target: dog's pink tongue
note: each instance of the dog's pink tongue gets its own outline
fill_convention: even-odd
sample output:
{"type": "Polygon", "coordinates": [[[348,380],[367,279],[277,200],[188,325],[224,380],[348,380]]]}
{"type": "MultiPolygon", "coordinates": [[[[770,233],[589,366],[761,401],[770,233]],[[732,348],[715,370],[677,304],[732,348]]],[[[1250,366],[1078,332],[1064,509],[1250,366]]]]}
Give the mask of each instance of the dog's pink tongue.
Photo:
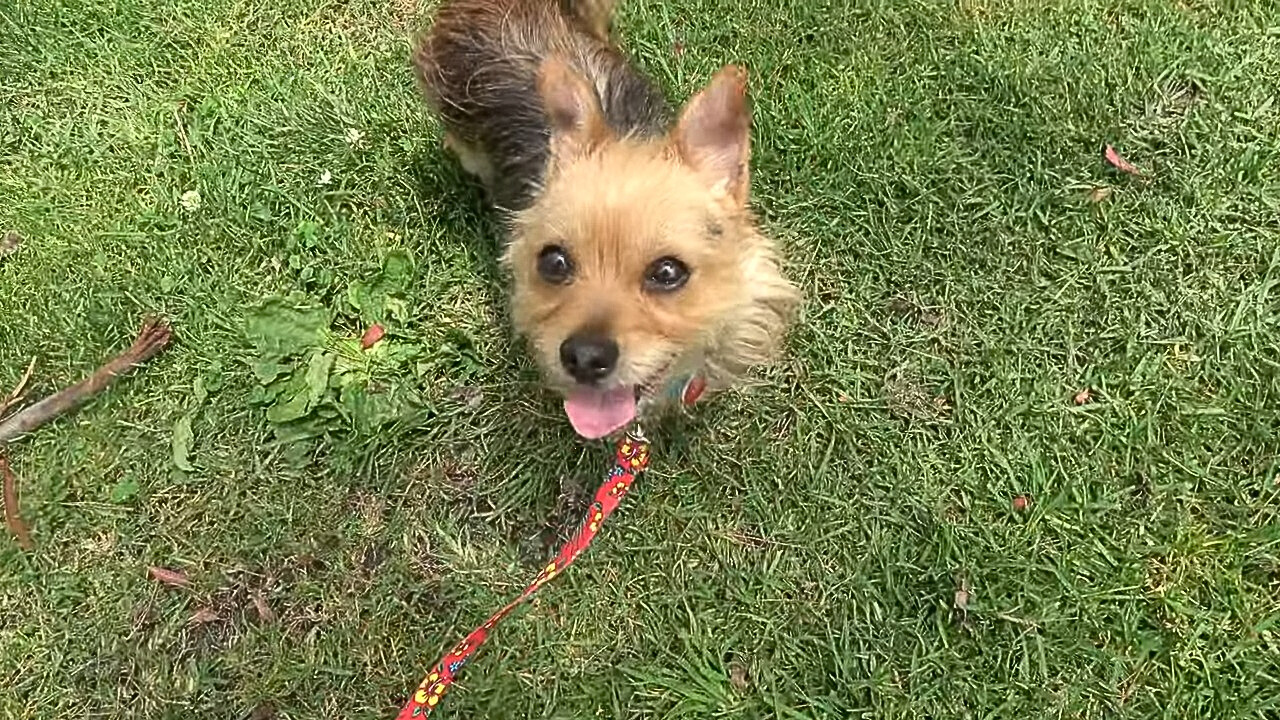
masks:
{"type": "Polygon", "coordinates": [[[629,387],[620,387],[605,391],[590,389],[576,389],[566,399],[564,403],[565,411],[574,429],[583,437],[594,439],[603,437],[622,427],[636,416],[636,407],[634,389],[629,387]]]}

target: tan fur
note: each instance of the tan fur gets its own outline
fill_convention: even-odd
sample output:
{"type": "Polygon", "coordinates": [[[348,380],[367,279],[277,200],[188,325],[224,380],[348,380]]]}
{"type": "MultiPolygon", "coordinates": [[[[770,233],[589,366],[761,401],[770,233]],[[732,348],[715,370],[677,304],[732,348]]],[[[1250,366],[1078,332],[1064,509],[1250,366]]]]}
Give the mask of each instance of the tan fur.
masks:
{"type": "Polygon", "coordinates": [[[597,39],[603,42],[609,40],[611,19],[619,0],[568,0],[574,13],[586,29],[597,39]]]}
{"type": "Polygon", "coordinates": [[[759,232],[749,211],[723,186],[717,188],[681,159],[672,143],[617,140],[559,167],[535,205],[517,216],[514,236],[505,260],[514,277],[513,314],[517,330],[529,338],[550,378],[564,388],[572,384],[557,362],[559,344],[584,326],[607,330],[622,348],[617,380],[622,384],[644,384],[656,373],[703,370],[712,388],[726,388],[750,368],[772,360],[799,298],[797,291],[780,273],[773,244],[759,232]],[[653,294],[643,291],[644,274],[654,259],[676,256],[690,267],[691,279],[684,289],[671,294],[653,294]],[[540,281],[535,270],[538,252],[549,243],[567,248],[577,264],[575,282],[564,287],[540,281]]]}
{"type": "Polygon", "coordinates": [[[413,57],[421,83],[449,131],[449,143],[466,169],[485,181],[498,206],[512,211],[512,236],[503,260],[513,278],[512,308],[516,329],[529,340],[551,384],[568,393],[575,385],[560,362],[560,347],[570,335],[590,332],[609,337],[620,346],[616,368],[602,385],[651,386],[694,372],[704,373],[711,388],[724,388],[776,354],[800,296],[781,273],[774,243],[758,230],[749,208],[750,113],[745,70],[731,66],[722,70],[684,108],[664,136],[666,111],[660,93],[631,67],[609,36],[610,15],[618,0],[446,0],[413,57]],[[687,283],[676,291],[655,291],[644,283],[655,260],[676,258],[691,270],[687,283]],[[544,281],[537,271],[539,255],[551,245],[566,249],[574,264],[571,282],[544,281]]]}

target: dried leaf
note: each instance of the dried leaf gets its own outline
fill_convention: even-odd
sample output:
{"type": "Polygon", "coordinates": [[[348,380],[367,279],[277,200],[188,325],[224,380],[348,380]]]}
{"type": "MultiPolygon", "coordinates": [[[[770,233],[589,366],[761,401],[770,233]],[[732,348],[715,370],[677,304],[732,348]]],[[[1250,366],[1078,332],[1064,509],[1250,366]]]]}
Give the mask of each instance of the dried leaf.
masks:
{"type": "Polygon", "coordinates": [[[34,546],[29,530],[19,513],[17,479],[10,467],[7,457],[0,455],[0,472],[3,476],[3,493],[5,522],[9,530],[15,537],[20,547],[24,550],[31,551],[34,546]]]}
{"type": "Polygon", "coordinates": [[[750,674],[747,668],[741,662],[732,662],[729,666],[729,679],[730,683],[734,689],[740,692],[745,692],[750,688],[751,682],[750,674]]]}
{"type": "Polygon", "coordinates": [[[21,245],[24,239],[18,232],[10,230],[0,237],[0,259],[17,251],[21,245]]]}
{"type": "Polygon", "coordinates": [[[1111,166],[1124,173],[1141,177],[1143,173],[1118,153],[1112,145],[1106,144],[1104,150],[1104,158],[1111,166]]]}
{"type": "Polygon", "coordinates": [[[203,607],[197,610],[190,618],[188,622],[197,625],[210,623],[219,620],[219,616],[217,612],[211,608],[203,607]]]}
{"type": "Polygon", "coordinates": [[[1108,199],[1112,193],[1112,189],[1106,186],[1095,186],[1089,193],[1088,197],[1091,202],[1096,203],[1100,203],[1108,199]]]}
{"type": "Polygon", "coordinates": [[[382,325],[375,323],[368,328],[361,338],[361,348],[367,350],[379,342],[385,336],[385,331],[382,325]]]}
{"type": "Polygon", "coordinates": [[[276,618],[275,612],[271,609],[261,591],[254,591],[251,597],[254,607],[260,619],[264,622],[268,623],[273,622],[276,618]]]}
{"type": "Polygon", "coordinates": [[[258,704],[248,715],[244,720],[272,720],[276,715],[276,709],[274,704],[269,701],[265,701],[258,704]]]}
{"type": "Polygon", "coordinates": [[[958,586],[953,597],[953,608],[962,613],[966,613],[971,597],[971,586],[967,577],[961,576],[958,582],[958,586]]]}
{"type": "Polygon", "coordinates": [[[478,387],[468,386],[461,386],[454,389],[450,394],[450,398],[472,409],[476,408],[483,404],[484,400],[484,394],[482,389],[478,387]]]}
{"type": "Polygon", "coordinates": [[[1075,394],[1073,398],[1075,405],[1080,406],[1089,403],[1092,399],[1092,394],[1090,388],[1084,388],[1075,394]]]}
{"type": "Polygon", "coordinates": [[[167,586],[188,588],[191,584],[189,578],[182,572],[156,566],[151,566],[148,570],[151,577],[155,580],[167,586]]]}

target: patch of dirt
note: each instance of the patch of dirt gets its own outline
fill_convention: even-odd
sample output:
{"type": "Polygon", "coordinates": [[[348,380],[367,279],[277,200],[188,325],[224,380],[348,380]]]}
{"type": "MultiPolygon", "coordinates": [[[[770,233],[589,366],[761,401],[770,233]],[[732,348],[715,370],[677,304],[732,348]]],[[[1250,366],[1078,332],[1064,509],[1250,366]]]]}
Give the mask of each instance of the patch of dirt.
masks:
{"type": "Polygon", "coordinates": [[[455,510],[456,516],[463,520],[469,520],[492,512],[495,508],[492,499],[480,491],[481,470],[473,458],[474,452],[467,449],[460,449],[456,452],[450,452],[431,462],[419,466],[414,472],[415,479],[419,479],[433,497],[442,499],[455,510]]]}
{"type": "Polygon", "coordinates": [[[296,602],[288,605],[282,610],[280,625],[286,633],[295,638],[305,638],[318,628],[324,625],[329,619],[324,610],[322,600],[312,600],[303,602],[296,602]]]}
{"type": "Polygon", "coordinates": [[[539,567],[555,554],[558,549],[573,536],[591,502],[592,490],[575,477],[562,476],[560,480],[560,487],[554,508],[545,516],[537,515],[533,517],[524,516],[512,526],[507,534],[511,541],[516,543],[521,564],[529,568],[539,567]]]}
{"type": "Polygon", "coordinates": [[[561,477],[560,490],[555,507],[547,522],[547,528],[553,536],[548,539],[553,546],[568,540],[577,529],[591,500],[592,490],[582,483],[580,479],[572,477],[561,477]]]}
{"type": "Polygon", "coordinates": [[[1192,109],[1203,101],[1204,95],[1204,89],[1196,80],[1189,78],[1183,78],[1170,83],[1163,88],[1162,95],[1158,104],[1158,109],[1167,117],[1181,119],[1192,109]]]}
{"type": "Polygon", "coordinates": [[[1103,185],[1098,185],[1091,188],[1087,195],[1090,202],[1097,204],[1105,201],[1110,198],[1113,192],[1111,188],[1103,185]]]}
{"type": "Polygon", "coordinates": [[[744,524],[730,531],[727,536],[733,542],[750,550],[760,550],[765,548],[772,544],[759,527],[748,524],[744,524]]]}
{"type": "Polygon", "coordinates": [[[365,535],[375,534],[383,525],[386,507],[385,499],[376,494],[356,492],[349,496],[346,501],[346,506],[349,511],[359,517],[361,521],[361,529],[365,535]]]}
{"type": "MultiPolygon", "coordinates": [[[[245,627],[252,623],[260,624],[276,622],[276,613],[269,607],[270,599],[281,591],[282,585],[275,573],[259,569],[235,567],[225,571],[223,583],[211,593],[203,594],[198,587],[190,591],[196,596],[191,599],[186,623],[177,633],[171,653],[180,659],[221,653],[232,645],[245,627]]],[[[140,628],[149,626],[155,622],[147,618],[155,612],[149,607],[134,609],[134,626],[140,628]],[[147,613],[141,621],[138,617],[138,613],[147,613]]]]}
{"type": "Polygon", "coordinates": [[[423,618],[446,617],[452,614],[457,606],[454,599],[444,594],[438,585],[433,584],[424,588],[408,590],[400,595],[405,606],[413,609],[414,613],[423,618]]]}
{"type": "Polygon", "coordinates": [[[946,324],[946,315],[941,307],[927,305],[914,298],[899,295],[891,299],[888,304],[888,309],[896,315],[914,320],[921,326],[930,330],[937,330],[943,328],[946,324]]]}
{"type": "Polygon", "coordinates": [[[956,524],[961,524],[967,521],[969,516],[968,505],[964,496],[958,489],[953,488],[942,505],[941,514],[944,520],[949,523],[956,524]]]}
{"type": "Polygon", "coordinates": [[[143,599],[134,604],[130,612],[130,628],[129,637],[136,639],[144,637],[157,625],[159,618],[153,601],[149,599],[143,599]]]}
{"type": "Polygon", "coordinates": [[[256,705],[248,714],[244,716],[244,720],[273,720],[276,716],[277,711],[274,703],[270,701],[263,701],[256,705]]]}
{"type": "Polygon", "coordinates": [[[1129,133],[1140,141],[1155,153],[1175,141],[1181,129],[1195,109],[1204,103],[1206,94],[1203,86],[1194,78],[1171,78],[1158,88],[1154,96],[1147,99],[1141,115],[1129,123],[1129,133]]]}
{"type": "Polygon", "coordinates": [[[288,557],[283,563],[276,574],[279,584],[286,585],[293,583],[296,579],[326,572],[328,568],[328,563],[322,559],[318,558],[313,552],[304,552],[288,557]]]}
{"type": "Polygon", "coordinates": [[[362,572],[365,577],[371,577],[376,571],[385,561],[387,556],[387,552],[380,544],[374,543],[370,543],[363,548],[358,554],[357,563],[362,572]]]}
{"type": "Polygon", "coordinates": [[[420,543],[419,548],[410,563],[415,572],[428,583],[438,583],[446,569],[446,565],[439,556],[430,546],[420,543]]]}
{"type": "Polygon", "coordinates": [[[470,409],[476,409],[483,405],[485,398],[482,388],[470,386],[460,386],[449,392],[449,399],[470,409]]]}
{"type": "Polygon", "coordinates": [[[884,394],[890,414],[900,419],[933,422],[949,418],[952,410],[950,400],[944,396],[929,391],[923,379],[911,369],[905,366],[900,366],[887,374],[884,385],[884,394]]]}
{"type": "Polygon", "coordinates": [[[1135,505],[1140,508],[1144,508],[1150,505],[1152,498],[1152,488],[1150,480],[1145,472],[1141,470],[1136,470],[1132,476],[1132,481],[1129,487],[1130,494],[1135,505]]]}

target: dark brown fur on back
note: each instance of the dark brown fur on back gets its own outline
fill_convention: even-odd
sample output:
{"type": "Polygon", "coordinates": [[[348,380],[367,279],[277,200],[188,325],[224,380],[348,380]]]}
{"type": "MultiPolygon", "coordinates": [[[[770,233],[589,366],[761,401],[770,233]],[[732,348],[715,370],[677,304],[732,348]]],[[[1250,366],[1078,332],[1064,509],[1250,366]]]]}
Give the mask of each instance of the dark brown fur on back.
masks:
{"type": "Polygon", "coordinates": [[[485,181],[495,206],[515,212],[528,206],[541,187],[548,160],[549,129],[536,85],[540,64],[549,54],[559,54],[596,88],[607,123],[617,135],[658,136],[664,132],[669,114],[664,98],[652,82],[634,70],[607,38],[614,0],[454,0],[441,6],[431,31],[414,51],[414,62],[419,79],[445,125],[455,149],[485,181]]]}

